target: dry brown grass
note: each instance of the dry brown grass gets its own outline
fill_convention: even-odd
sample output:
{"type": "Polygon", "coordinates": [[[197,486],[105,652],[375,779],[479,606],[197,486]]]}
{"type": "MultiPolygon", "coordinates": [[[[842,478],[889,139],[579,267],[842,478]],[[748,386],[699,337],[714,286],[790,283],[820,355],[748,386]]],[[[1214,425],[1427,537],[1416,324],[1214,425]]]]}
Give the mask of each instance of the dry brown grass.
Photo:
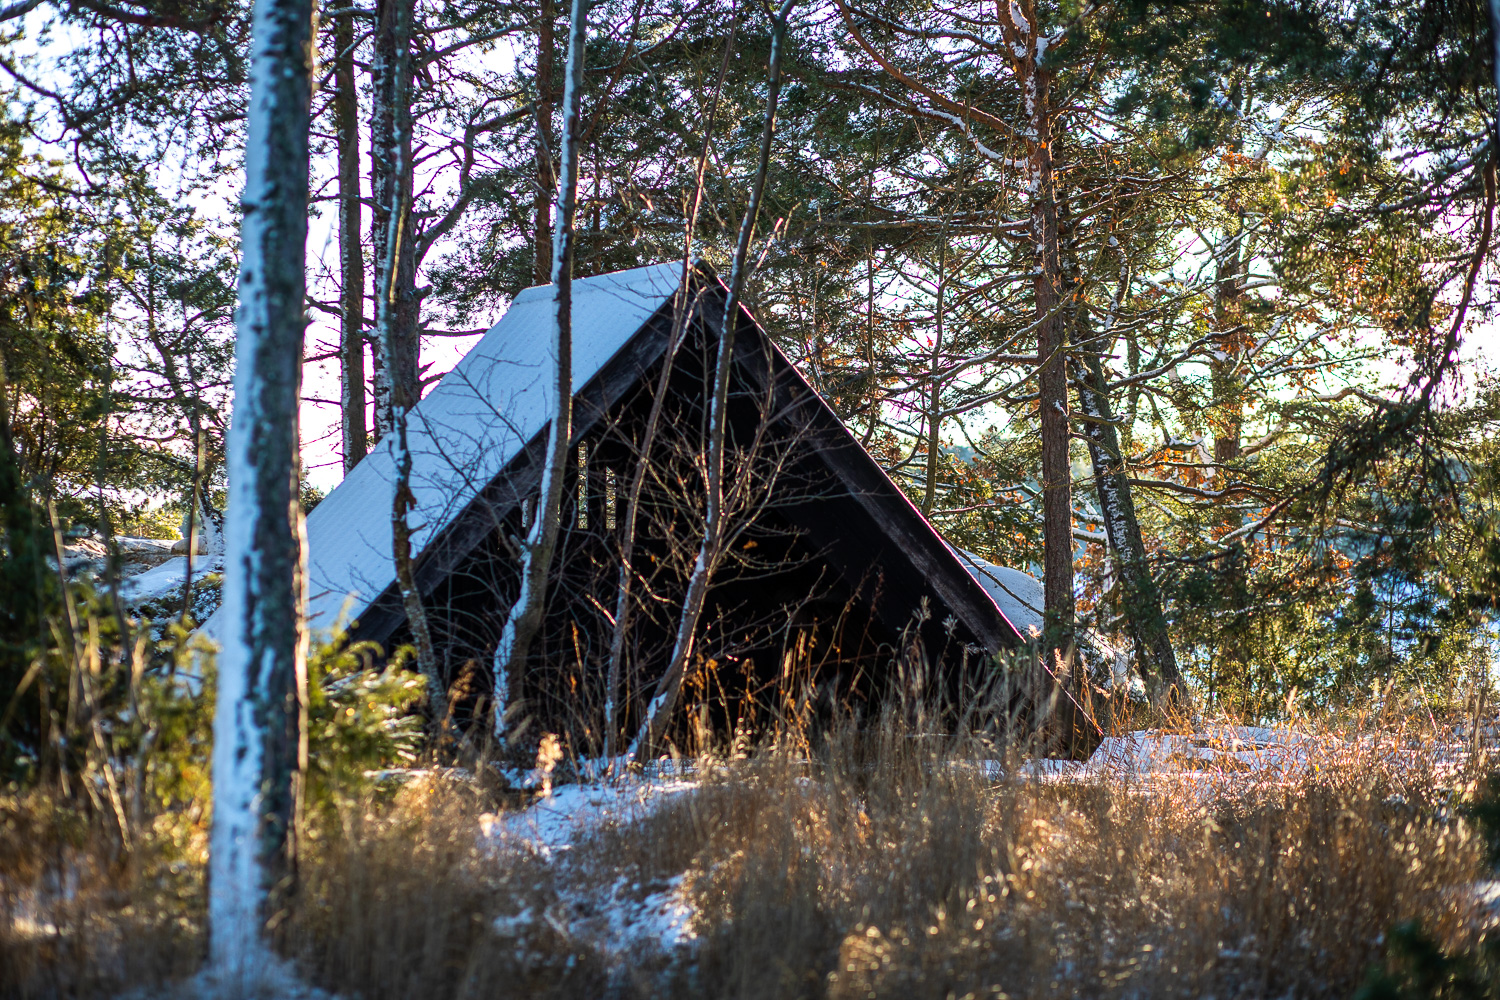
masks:
{"type": "Polygon", "coordinates": [[[131,851],[123,848],[116,828],[98,812],[79,808],[54,796],[35,792],[24,795],[0,796],[0,997],[34,998],[107,996],[131,984],[168,981],[188,974],[199,964],[203,910],[203,843],[165,816],[136,829],[131,851]]]}
{"type": "MultiPolygon", "coordinates": [[[[448,783],[413,784],[395,797],[347,805],[314,833],[303,886],[282,940],[312,982],[350,997],[680,996],[684,997],[1245,996],[1348,996],[1383,954],[1382,937],[1400,920],[1416,920],[1451,949],[1469,947],[1477,932],[1469,885],[1484,874],[1481,844],[1451,806],[1473,775],[1444,769],[1435,747],[1402,732],[1322,742],[1298,773],[1057,782],[990,779],[976,763],[985,747],[915,738],[889,726],[837,735],[811,754],[764,751],[748,760],[705,764],[700,786],[633,822],[611,826],[560,858],[479,839],[479,814],[495,807],[470,787],[448,783]],[[695,906],[697,941],[671,955],[611,954],[578,932],[581,910],[626,886],[638,896],[676,877],[695,906]]],[[[188,971],[202,946],[194,866],[175,871],[89,855],[107,839],[82,832],[26,832],[12,824],[0,844],[5,889],[0,937],[0,995],[95,996],[188,971]],[[35,846],[43,842],[72,845],[53,859],[35,846]],[[70,870],[70,891],[47,893],[70,870]]]]}
{"type": "Polygon", "coordinates": [[[1083,995],[1348,996],[1381,957],[1384,934],[1398,921],[1415,919],[1455,949],[1473,943],[1474,907],[1464,889],[1484,871],[1478,843],[1447,807],[1454,774],[1440,773],[1430,748],[1335,742],[1318,751],[1301,774],[1241,776],[1209,790],[1203,776],[1135,781],[1092,779],[1081,783],[991,782],[956,756],[889,735],[858,747],[848,740],[804,765],[776,758],[745,766],[670,812],[659,813],[640,830],[642,842],[690,833],[703,839],[690,866],[703,939],[695,964],[676,977],[678,994],[722,997],[1083,995]]]}
{"type": "Polygon", "coordinates": [[[372,1000],[418,997],[597,996],[606,974],[594,952],[563,934],[556,914],[560,890],[557,871],[540,856],[521,849],[487,845],[479,836],[483,801],[470,789],[448,783],[419,782],[402,790],[394,803],[342,809],[340,828],[324,833],[307,868],[306,886],[286,949],[297,956],[312,980],[327,989],[372,1000]],[[529,912],[538,918],[520,922],[515,935],[500,935],[494,928],[494,919],[529,912]]]}

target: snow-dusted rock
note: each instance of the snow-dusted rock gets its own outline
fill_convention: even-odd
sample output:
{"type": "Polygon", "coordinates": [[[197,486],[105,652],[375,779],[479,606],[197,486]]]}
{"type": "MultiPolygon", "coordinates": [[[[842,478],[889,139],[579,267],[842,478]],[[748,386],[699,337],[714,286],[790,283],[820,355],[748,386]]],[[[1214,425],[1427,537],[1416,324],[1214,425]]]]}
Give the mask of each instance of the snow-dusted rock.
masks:
{"type": "MultiPolygon", "coordinates": [[[[188,557],[183,556],[172,558],[150,569],[122,580],[120,586],[121,598],[129,605],[138,605],[157,600],[179,596],[187,579],[188,567],[188,557]]],[[[197,581],[209,574],[221,572],[222,567],[222,556],[202,556],[192,559],[193,580],[197,581]]]]}

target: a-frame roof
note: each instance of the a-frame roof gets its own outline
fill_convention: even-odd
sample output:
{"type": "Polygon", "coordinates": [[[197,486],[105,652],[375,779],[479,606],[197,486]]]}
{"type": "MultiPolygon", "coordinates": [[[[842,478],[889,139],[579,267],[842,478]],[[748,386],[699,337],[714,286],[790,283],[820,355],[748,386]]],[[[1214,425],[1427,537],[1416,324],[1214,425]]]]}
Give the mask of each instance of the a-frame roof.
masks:
{"type": "MultiPolygon", "coordinates": [[[[493,520],[472,513],[479,503],[514,502],[527,491],[525,467],[535,466],[552,415],[548,389],[555,364],[550,347],[556,306],[552,286],[537,286],[520,293],[504,315],[412,411],[409,428],[416,507],[410,518],[419,581],[425,589],[453,567],[493,520]]],[[[798,409],[808,423],[806,439],[928,589],[990,650],[1013,647],[1023,639],[988,592],[745,311],[741,311],[737,350],[769,351],[778,383],[805,404],[798,409]]],[[[383,640],[400,621],[392,557],[390,514],[395,470],[389,441],[383,441],[308,515],[309,615],[312,628],[330,628],[341,616],[362,621],[362,635],[383,640]]],[[[663,355],[673,298],[684,276],[680,261],[578,280],[573,283],[573,381],[580,414],[603,411],[663,355]]],[[[839,540],[837,528],[825,541],[833,560],[858,561],[859,540],[839,540]]],[[[701,267],[689,278],[722,304],[723,285],[701,267]]],[[[580,436],[588,430],[586,414],[574,429],[580,436]]]]}
{"type": "MultiPolygon", "coordinates": [[[[411,412],[408,434],[413,463],[412,487],[417,505],[409,517],[414,555],[418,557],[551,422],[550,386],[556,363],[551,347],[556,308],[552,285],[529,288],[519,294],[503,316],[411,412]]],[[[395,473],[390,440],[373,449],[308,516],[309,618],[314,628],[331,626],[345,609],[354,620],[395,583],[390,515],[395,473]]],[[[650,266],[573,282],[573,385],[587,385],[669,299],[681,281],[681,262],[650,266]]]]}

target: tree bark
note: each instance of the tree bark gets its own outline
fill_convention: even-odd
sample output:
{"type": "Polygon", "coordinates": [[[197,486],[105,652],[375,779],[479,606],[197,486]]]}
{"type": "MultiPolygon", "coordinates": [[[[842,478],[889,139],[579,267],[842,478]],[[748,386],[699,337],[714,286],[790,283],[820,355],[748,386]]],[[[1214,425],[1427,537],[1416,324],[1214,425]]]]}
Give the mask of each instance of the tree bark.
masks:
{"type": "Polygon", "coordinates": [[[394,262],[386,261],[383,253],[377,257],[376,288],[392,285],[394,294],[377,298],[375,320],[380,324],[384,311],[391,310],[393,326],[389,344],[378,341],[373,363],[376,439],[392,428],[392,408],[398,385],[409,400],[419,399],[419,303],[415,288],[416,238],[411,217],[413,178],[411,97],[398,101],[399,67],[409,61],[410,35],[408,30],[404,50],[398,40],[398,23],[411,24],[413,0],[378,0],[372,69],[372,237],[375,247],[388,247],[390,227],[397,226],[404,232],[394,262]],[[395,275],[389,281],[385,269],[392,268],[395,275]]]}
{"type": "MultiPolygon", "coordinates": [[[[1243,299],[1248,282],[1248,260],[1245,217],[1240,211],[1235,230],[1217,250],[1214,296],[1214,322],[1223,334],[1208,362],[1212,397],[1209,415],[1209,428],[1213,436],[1213,474],[1220,483],[1233,479],[1241,455],[1245,389],[1239,340],[1242,336],[1230,331],[1245,319],[1243,299]]],[[[1237,546],[1220,559],[1222,618],[1211,669],[1208,696],[1213,699],[1221,686],[1218,679],[1241,676],[1249,657],[1248,612],[1245,590],[1247,581],[1241,550],[1237,546]]],[[[1225,534],[1241,527],[1242,514],[1227,503],[1215,516],[1225,534]]]]}
{"type": "Polygon", "coordinates": [[[1182,706],[1188,705],[1188,692],[1178,667],[1163,610],[1160,591],[1152,578],[1129,482],[1129,472],[1120,446],[1102,362],[1092,349],[1085,354],[1084,370],[1077,382],[1079,407],[1092,461],[1099,503],[1109,545],[1118,566],[1126,624],[1142,671],[1148,680],[1158,682],[1165,701],[1182,706]]]}
{"type": "Polygon", "coordinates": [[[341,417],[343,468],[346,475],[367,453],[366,397],[363,324],[364,314],[365,273],[361,242],[360,155],[358,99],[354,61],[355,35],[352,18],[342,17],[334,20],[334,107],[337,138],[339,193],[339,236],[341,276],[341,417]]]}
{"type": "Polygon", "coordinates": [[[1050,98],[1050,72],[1041,67],[1033,37],[1039,26],[1039,14],[1031,4],[1030,21],[1025,30],[1029,54],[1020,67],[1033,134],[1028,143],[1032,186],[1031,226],[1037,265],[1033,291],[1041,369],[1038,377],[1043,519],[1044,569],[1043,577],[1047,648],[1060,653],[1072,647],[1074,635],[1074,592],[1071,471],[1069,452],[1070,403],[1066,370],[1066,326],[1061,299],[1064,281],[1059,252],[1058,210],[1052,148],[1050,98]]]}
{"type": "Polygon", "coordinates": [[[493,727],[498,739],[505,741],[506,713],[519,697],[529,648],[544,619],[547,581],[558,537],[562,494],[571,450],[572,396],[571,284],[574,253],[579,159],[580,117],[589,0],[572,0],[563,99],[563,141],[552,263],[552,282],[555,289],[556,321],[554,325],[554,407],[537,509],[523,551],[520,592],[507,617],[494,657],[495,686],[493,727]]]}
{"type": "MultiPolygon", "coordinates": [[[[1211,430],[1214,436],[1214,462],[1219,465],[1235,461],[1240,456],[1244,405],[1239,373],[1240,353],[1231,334],[1227,334],[1217,346],[1217,355],[1210,358],[1210,373],[1213,398],[1211,413],[1211,430]]],[[[1243,319],[1243,298],[1248,276],[1248,260],[1244,250],[1245,219],[1241,212],[1237,229],[1217,255],[1215,280],[1214,315],[1219,329],[1228,331],[1243,319]]],[[[1226,474],[1221,467],[1217,473],[1226,474]]]]}
{"type": "MultiPolygon", "coordinates": [[[[417,650],[419,672],[424,676],[429,715],[439,729],[447,726],[448,710],[445,688],[439,672],[428,619],[415,578],[408,513],[416,506],[411,487],[412,457],[408,442],[409,415],[417,400],[416,386],[397,380],[391,385],[390,424],[395,479],[391,512],[393,559],[404,608],[417,650]]],[[[377,306],[381,347],[386,358],[400,356],[399,337],[401,315],[398,303],[401,262],[414,238],[409,231],[411,189],[405,182],[392,185],[388,216],[395,223],[387,226],[382,269],[384,279],[377,306]]],[[[397,109],[410,106],[410,8],[403,3],[395,8],[392,36],[393,61],[389,64],[393,85],[392,98],[397,109]]],[[[410,117],[393,114],[393,176],[399,181],[410,178],[410,117]]]]}
{"type": "Polygon", "coordinates": [[[306,760],[306,637],[304,625],[305,576],[300,506],[298,417],[303,339],[314,13],[311,0],[258,0],[254,8],[237,326],[235,402],[228,444],[230,499],[226,529],[223,647],[219,657],[213,757],[214,808],[209,877],[210,954],[220,974],[238,980],[254,972],[265,953],[262,932],[271,911],[296,882],[296,835],[301,776],[306,760]]]}
{"type": "Polygon", "coordinates": [[[534,197],[533,258],[533,282],[538,285],[547,283],[552,262],[552,204],[557,185],[554,163],[555,142],[552,119],[552,107],[554,91],[554,34],[555,8],[553,0],[541,0],[537,37],[536,102],[534,114],[535,126],[535,166],[536,188],[534,197]]]}
{"type": "Polygon", "coordinates": [[[663,734],[677,702],[691,656],[711,577],[722,555],[722,538],[724,534],[723,477],[727,439],[727,409],[736,327],[751,245],[767,178],[781,83],[782,52],[788,18],[797,0],[785,0],[773,18],[768,68],[768,92],[759,159],[735,251],[716,353],[713,388],[708,423],[707,486],[704,535],[688,581],[671,657],[645,710],[643,723],[628,753],[634,758],[649,754],[663,734]]]}
{"type": "Polygon", "coordinates": [[[941,364],[944,336],[944,315],[946,284],[946,252],[947,238],[945,225],[940,237],[937,292],[936,299],[934,341],[929,360],[928,380],[927,449],[924,490],[922,508],[924,515],[931,516],[936,494],[939,462],[942,394],[941,364]]]}

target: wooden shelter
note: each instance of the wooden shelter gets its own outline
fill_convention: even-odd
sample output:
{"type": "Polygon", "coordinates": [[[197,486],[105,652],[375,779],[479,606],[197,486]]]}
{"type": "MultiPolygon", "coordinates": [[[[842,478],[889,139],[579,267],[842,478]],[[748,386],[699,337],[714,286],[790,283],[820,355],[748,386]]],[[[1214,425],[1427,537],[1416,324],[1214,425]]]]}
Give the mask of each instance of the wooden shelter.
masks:
{"type": "MultiPolygon", "coordinates": [[[[1031,624],[1040,618],[1029,576],[992,567],[950,548],[746,311],[739,310],[729,416],[731,478],[739,488],[732,553],[713,583],[690,686],[719,722],[731,723],[757,706],[775,708],[795,690],[807,701],[869,700],[896,682],[954,690],[993,667],[993,655],[1026,641],[1001,606],[1031,624]]],[[[638,704],[666,661],[688,567],[700,530],[705,411],[726,290],[707,268],[665,264],[579,280],[573,284],[574,449],[546,623],[524,672],[529,707],[550,719],[562,713],[586,731],[596,725],[621,568],[621,534],[630,482],[645,461],[630,582],[638,598],[625,661],[626,706],[638,704]],[[659,391],[664,391],[658,434],[645,441],[647,419],[659,391]]],[[[493,650],[518,585],[518,543],[536,495],[547,434],[553,292],[547,285],[521,292],[503,317],[413,411],[409,435],[414,456],[416,577],[430,617],[442,671],[470,701],[489,692],[493,650]]],[[[314,628],[352,620],[352,635],[391,646],[409,639],[391,556],[392,457],[383,442],[308,516],[310,607],[314,628]]]]}

